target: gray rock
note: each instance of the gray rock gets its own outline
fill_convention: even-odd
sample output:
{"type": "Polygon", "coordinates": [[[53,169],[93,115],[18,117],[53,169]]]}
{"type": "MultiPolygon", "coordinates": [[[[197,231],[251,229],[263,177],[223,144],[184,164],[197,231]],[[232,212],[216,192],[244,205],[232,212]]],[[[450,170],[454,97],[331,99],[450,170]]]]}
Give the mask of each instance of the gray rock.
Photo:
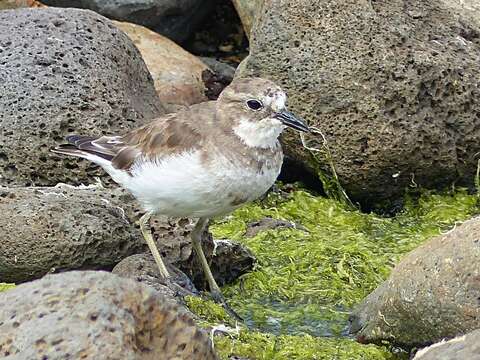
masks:
{"type": "Polygon", "coordinates": [[[211,57],[199,57],[199,59],[211,69],[213,73],[222,78],[226,79],[229,83],[233,80],[235,73],[235,68],[227,63],[221,61],[211,57]]]}
{"type": "Polygon", "coordinates": [[[85,189],[68,187],[50,188],[0,188],[0,236],[1,240],[0,253],[0,280],[6,282],[21,282],[41,277],[49,272],[77,269],[100,269],[111,268],[126,256],[147,250],[146,245],[141,234],[133,224],[134,220],[129,214],[134,204],[130,196],[121,190],[95,189],[85,189]]]}
{"type": "Polygon", "coordinates": [[[175,299],[182,304],[181,297],[188,295],[194,295],[199,293],[189,278],[181,271],[171,264],[166,264],[168,271],[172,278],[166,279],[161,276],[152,255],[149,251],[148,253],[132,255],[124,259],[113,268],[112,273],[116,274],[123,277],[130,278],[136,281],[152,287],[159,292],[171,298],[175,299]]]}
{"type": "Polygon", "coordinates": [[[212,9],[213,5],[213,0],[105,0],[44,0],[43,3],[54,6],[69,7],[76,7],[90,9],[115,20],[126,21],[142,25],[147,27],[177,42],[185,41],[212,9]]]}
{"type": "Polygon", "coordinates": [[[288,221],[266,217],[260,220],[252,222],[248,224],[245,234],[246,237],[254,237],[259,233],[263,231],[271,230],[279,228],[299,228],[303,230],[306,229],[301,226],[296,225],[296,224],[288,221]]]}
{"type": "Polygon", "coordinates": [[[108,19],[87,10],[43,8],[0,11],[0,185],[54,185],[59,182],[80,183],[89,183],[93,176],[104,176],[104,171],[86,161],[52,154],[49,149],[62,142],[67,134],[76,133],[96,135],[125,132],[141,125],[163,112],[150,75],[137,49],[126,35],[111,24],[108,19]]]}
{"type": "Polygon", "coordinates": [[[480,330],[476,330],[464,335],[447,341],[443,341],[418,351],[413,359],[414,360],[480,360],[480,330]]]}
{"type": "Polygon", "coordinates": [[[384,340],[409,347],[420,346],[467,333],[480,327],[480,269],[478,262],[480,255],[480,216],[465,223],[446,234],[435,238],[411,252],[395,267],[389,278],[365,299],[354,311],[351,317],[351,332],[355,332],[359,341],[377,343],[384,340]]]}
{"type": "MultiPolygon", "coordinates": [[[[413,183],[428,188],[441,188],[457,180],[465,184],[472,184],[477,163],[476,153],[480,151],[480,114],[478,65],[480,61],[480,15],[471,15],[475,8],[463,6],[461,1],[433,0],[404,2],[400,0],[382,2],[374,1],[267,0],[252,30],[249,55],[238,69],[239,76],[262,76],[274,80],[288,91],[290,108],[322,131],[326,137],[340,181],[354,200],[366,205],[401,197],[406,187],[413,183]]],[[[302,149],[297,132],[288,132],[283,140],[287,156],[309,166],[314,172],[315,166],[308,152],[302,149]]],[[[312,145],[321,146],[322,138],[312,136],[312,145]]],[[[329,169],[323,159],[324,169],[329,169]]]]}
{"type": "Polygon", "coordinates": [[[49,275],[40,280],[21,285],[13,289],[0,293],[0,356],[4,359],[93,359],[217,359],[208,336],[196,326],[190,316],[169,302],[154,290],[128,279],[123,279],[110,273],[100,272],[69,272],[64,274],[49,275]]]}

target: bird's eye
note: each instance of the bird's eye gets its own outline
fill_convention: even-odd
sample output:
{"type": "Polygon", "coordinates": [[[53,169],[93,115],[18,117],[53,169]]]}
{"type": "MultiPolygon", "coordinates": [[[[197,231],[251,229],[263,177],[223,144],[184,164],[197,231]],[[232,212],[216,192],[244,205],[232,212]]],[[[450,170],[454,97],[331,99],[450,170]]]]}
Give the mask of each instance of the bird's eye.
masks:
{"type": "Polygon", "coordinates": [[[258,110],[262,108],[263,106],[263,105],[260,101],[256,100],[249,100],[246,102],[248,107],[253,110],[258,110]]]}

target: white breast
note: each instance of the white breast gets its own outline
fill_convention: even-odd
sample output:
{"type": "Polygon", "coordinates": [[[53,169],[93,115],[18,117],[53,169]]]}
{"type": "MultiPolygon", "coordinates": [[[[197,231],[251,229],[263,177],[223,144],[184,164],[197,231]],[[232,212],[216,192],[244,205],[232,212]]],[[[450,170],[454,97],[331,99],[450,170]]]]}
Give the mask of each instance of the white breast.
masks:
{"type": "Polygon", "coordinates": [[[139,161],[132,167],[131,176],[112,168],[106,169],[112,177],[116,181],[132,192],[146,210],[155,212],[174,217],[210,217],[227,213],[238,207],[244,202],[256,199],[268,190],[276,179],[280,171],[281,160],[277,167],[265,166],[260,169],[243,167],[220,154],[216,154],[213,159],[206,166],[201,160],[200,152],[196,151],[168,157],[156,162],[148,161],[139,161]]]}

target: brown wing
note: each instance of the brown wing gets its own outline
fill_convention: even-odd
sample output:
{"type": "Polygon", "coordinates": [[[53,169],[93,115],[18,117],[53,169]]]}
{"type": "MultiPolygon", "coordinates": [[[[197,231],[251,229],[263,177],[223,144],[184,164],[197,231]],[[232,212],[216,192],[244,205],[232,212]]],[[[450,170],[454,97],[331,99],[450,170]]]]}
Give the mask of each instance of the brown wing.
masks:
{"type": "Polygon", "coordinates": [[[165,116],[122,136],[105,136],[98,138],[87,136],[72,135],[67,137],[68,144],[58,146],[54,152],[88,158],[89,155],[94,155],[110,161],[116,169],[129,170],[139,155],[148,159],[159,159],[166,156],[195,149],[201,146],[204,140],[205,128],[202,135],[199,124],[208,124],[215,110],[211,108],[213,103],[204,103],[195,106],[188,111],[165,116]]]}

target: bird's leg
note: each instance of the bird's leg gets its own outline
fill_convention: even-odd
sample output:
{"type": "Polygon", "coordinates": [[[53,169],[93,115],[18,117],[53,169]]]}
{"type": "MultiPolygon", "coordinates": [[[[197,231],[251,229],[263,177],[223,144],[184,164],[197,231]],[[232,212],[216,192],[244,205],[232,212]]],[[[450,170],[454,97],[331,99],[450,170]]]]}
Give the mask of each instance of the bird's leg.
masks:
{"type": "Polygon", "coordinates": [[[194,228],[191,233],[192,243],[198,258],[201,264],[206,278],[209,284],[210,292],[215,302],[222,304],[226,311],[239,320],[242,321],[242,318],[232,309],[229,306],[225,300],[220,289],[213,276],[209,265],[203,251],[202,244],[202,235],[205,228],[208,222],[208,218],[199,218],[194,228]]]}
{"type": "Polygon", "coordinates": [[[150,219],[152,215],[152,212],[147,212],[141,217],[139,221],[142,234],[144,238],[147,243],[157,265],[161,275],[164,278],[169,278],[170,275],[163,261],[155,243],[152,236],[150,225],[150,219]]]}
{"type": "Polygon", "coordinates": [[[201,264],[206,278],[209,284],[211,294],[215,301],[219,302],[223,302],[223,297],[221,291],[214,278],[202,248],[202,235],[205,228],[208,222],[208,218],[200,218],[197,222],[194,228],[191,233],[192,243],[198,258],[201,264]]]}

